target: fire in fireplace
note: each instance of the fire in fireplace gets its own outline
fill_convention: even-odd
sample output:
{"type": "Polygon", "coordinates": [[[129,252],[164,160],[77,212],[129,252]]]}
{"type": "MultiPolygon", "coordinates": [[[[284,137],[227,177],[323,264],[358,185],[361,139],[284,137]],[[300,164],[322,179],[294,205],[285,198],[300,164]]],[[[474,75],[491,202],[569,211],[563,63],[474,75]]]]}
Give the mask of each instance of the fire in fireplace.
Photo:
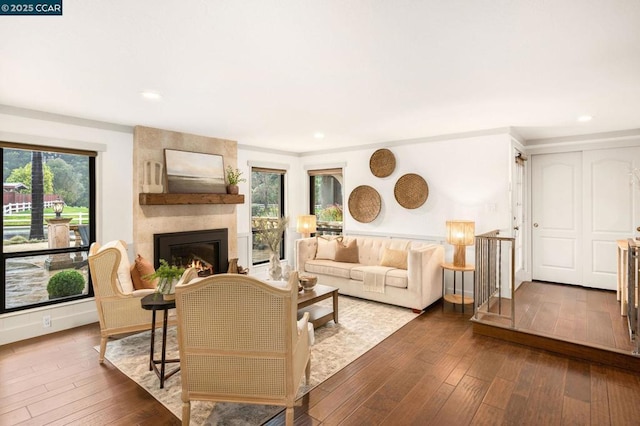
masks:
{"type": "Polygon", "coordinates": [[[159,265],[159,260],[164,259],[171,265],[187,268],[195,266],[198,270],[198,276],[205,276],[227,272],[228,268],[228,230],[226,228],[208,230],[154,234],[154,258],[156,269],[159,265]]]}

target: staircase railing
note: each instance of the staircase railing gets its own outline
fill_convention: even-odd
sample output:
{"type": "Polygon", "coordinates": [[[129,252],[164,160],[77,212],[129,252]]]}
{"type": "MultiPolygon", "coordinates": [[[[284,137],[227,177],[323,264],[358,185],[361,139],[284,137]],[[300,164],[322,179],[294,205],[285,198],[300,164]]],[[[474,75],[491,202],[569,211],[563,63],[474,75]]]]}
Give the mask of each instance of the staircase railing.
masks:
{"type": "Polygon", "coordinates": [[[500,317],[509,321],[511,328],[515,327],[515,238],[498,236],[499,231],[495,230],[475,236],[475,245],[476,269],[474,291],[474,318],[478,320],[488,316],[500,317]]]}
{"type": "Polygon", "coordinates": [[[640,329],[640,317],[638,314],[638,282],[640,278],[638,269],[640,265],[640,246],[636,240],[628,239],[627,278],[626,288],[621,290],[626,292],[626,312],[629,330],[630,339],[635,345],[634,355],[640,355],[640,340],[638,337],[638,332],[640,329]]]}

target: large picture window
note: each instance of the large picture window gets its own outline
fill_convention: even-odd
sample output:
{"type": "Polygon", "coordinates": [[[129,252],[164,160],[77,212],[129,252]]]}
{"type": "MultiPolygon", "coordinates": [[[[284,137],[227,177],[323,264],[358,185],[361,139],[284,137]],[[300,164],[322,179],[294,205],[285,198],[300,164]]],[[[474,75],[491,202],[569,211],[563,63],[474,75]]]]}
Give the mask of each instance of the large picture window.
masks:
{"type": "MultiPolygon", "coordinates": [[[[251,199],[252,229],[252,261],[253,265],[265,263],[269,261],[269,251],[267,245],[258,238],[256,238],[256,226],[259,221],[269,221],[274,222],[279,218],[284,216],[284,196],[285,170],[258,168],[252,168],[251,179],[251,199]]],[[[280,244],[280,259],[284,259],[285,247],[285,239],[284,235],[280,244]]]]}
{"type": "Polygon", "coordinates": [[[40,306],[49,305],[93,296],[89,278],[87,259],[88,251],[95,234],[95,152],[90,152],[0,143],[0,155],[3,166],[3,247],[0,263],[3,285],[0,295],[0,313],[12,312],[40,306]]]}
{"type": "Polygon", "coordinates": [[[337,169],[308,170],[310,186],[310,214],[316,215],[317,227],[317,234],[320,235],[326,234],[337,235],[342,233],[343,225],[343,205],[342,182],[342,169],[336,168],[337,169]]]}

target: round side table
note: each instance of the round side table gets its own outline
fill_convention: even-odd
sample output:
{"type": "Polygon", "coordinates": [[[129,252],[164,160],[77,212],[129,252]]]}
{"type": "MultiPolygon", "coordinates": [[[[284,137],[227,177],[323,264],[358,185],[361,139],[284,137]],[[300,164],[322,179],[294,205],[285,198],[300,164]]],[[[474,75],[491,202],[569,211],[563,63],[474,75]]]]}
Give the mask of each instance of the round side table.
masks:
{"type": "Polygon", "coordinates": [[[457,266],[452,263],[441,263],[442,271],[443,301],[443,310],[444,308],[444,301],[457,305],[461,305],[462,309],[462,313],[464,313],[464,308],[465,304],[472,304],[474,301],[472,297],[465,297],[464,292],[464,278],[465,272],[473,272],[474,280],[475,282],[475,266],[472,264],[466,264],[463,266],[457,266]],[[454,282],[453,294],[445,294],[446,287],[445,284],[445,270],[449,270],[453,272],[454,282]],[[456,272],[460,272],[462,276],[461,281],[462,286],[460,294],[457,294],[456,287],[456,272]]]}
{"type": "Polygon", "coordinates": [[[161,294],[157,293],[153,293],[146,296],[141,299],[141,308],[152,311],[150,352],[149,371],[153,370],[160,379],[160,388],[164,388],[164,381],[176,373],[180,370],[179,366],[171,372],[166,373],[166,363],[179,363],[180,359],[166,359],[166,344],[167,334],[168,310],[176,307],[175,300],[165,300],[161,294]],[[156,311],[163,311],[162,343],[161,360],[154,359],[155,332],[156,322],[156,311]],[[157,364],[160,364],[160,369],[158,369],[157,364]]]}

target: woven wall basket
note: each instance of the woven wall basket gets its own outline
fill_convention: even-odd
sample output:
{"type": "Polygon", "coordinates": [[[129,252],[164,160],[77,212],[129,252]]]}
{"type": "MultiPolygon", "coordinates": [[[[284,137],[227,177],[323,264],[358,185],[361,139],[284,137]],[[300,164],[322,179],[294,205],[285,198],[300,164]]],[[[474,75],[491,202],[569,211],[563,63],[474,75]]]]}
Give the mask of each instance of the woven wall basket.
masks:
{"type": "Polygon", "coordinates": [[[363,185],[355,188],[351,193],[349,197],[348,204],[349,211],[352,217],[359,222],[364,223],[368,223],[374,220],[379,214],[381,207],[381,199],[379,193],[373,188],[367,185],[363,185]]]}
{"type": "Polygon", "coordinates": [[[394,154],[390,150],[386,149],[377,149],[372,155],[370,159],[370,169],[373,175],[377,177],[386,177],[390,175],[395,170],[396,162],[394,154]]]}
{"type": "Polygon", "coordinates": [[[395,185],[394,191],[394,195],[398,203],[403,207],[409,209],[414,209],[419,207],[424,204],[428,197],[429,190],[426,181],[420,176],[416,174],[406,174],[399,178],[395,185]]]}

